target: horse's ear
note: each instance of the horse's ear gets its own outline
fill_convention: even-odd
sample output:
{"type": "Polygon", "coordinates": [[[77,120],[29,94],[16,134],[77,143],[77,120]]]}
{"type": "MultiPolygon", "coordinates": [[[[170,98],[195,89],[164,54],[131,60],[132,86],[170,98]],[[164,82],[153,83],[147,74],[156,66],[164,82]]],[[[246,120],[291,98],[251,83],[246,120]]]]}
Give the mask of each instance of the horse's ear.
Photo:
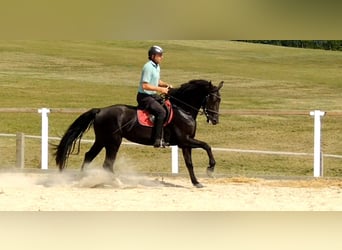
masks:
{"type": "Polygon", "coordinates": [[[218,90],[220,90],[223,86],[224,81],[221,81],[218,86],[218,90]]]}

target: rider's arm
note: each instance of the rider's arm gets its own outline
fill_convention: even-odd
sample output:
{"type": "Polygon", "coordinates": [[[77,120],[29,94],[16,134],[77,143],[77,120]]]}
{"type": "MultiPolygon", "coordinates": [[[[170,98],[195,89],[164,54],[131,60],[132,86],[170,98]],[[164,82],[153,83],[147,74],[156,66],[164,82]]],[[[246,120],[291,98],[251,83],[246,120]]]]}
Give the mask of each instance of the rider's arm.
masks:
{"type": "Polygon", "coordinates": [[[168,88],[163,87],[159,85],[158,87],[152,85],[147,82],[143,82],[145,83],[142,83],[142,88],[145,90],[155,91],[159,92],[163,94],[167,94],[168,92],[168,88]]]}

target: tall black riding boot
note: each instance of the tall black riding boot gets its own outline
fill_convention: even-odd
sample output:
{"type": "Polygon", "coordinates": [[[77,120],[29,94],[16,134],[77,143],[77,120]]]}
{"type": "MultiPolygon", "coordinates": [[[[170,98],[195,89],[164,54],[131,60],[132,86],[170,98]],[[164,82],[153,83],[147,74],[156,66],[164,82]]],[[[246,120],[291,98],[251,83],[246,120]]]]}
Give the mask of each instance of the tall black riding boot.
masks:
{"type": "Polygon", "coordinates": [[[155,133],[154,135],[155,141],[153,146],[156,147],[163,147],[163,139],[162,135],[163,125],[164,119],[155,119],[155,123],[154,125],[155,129],[155,133]]]}

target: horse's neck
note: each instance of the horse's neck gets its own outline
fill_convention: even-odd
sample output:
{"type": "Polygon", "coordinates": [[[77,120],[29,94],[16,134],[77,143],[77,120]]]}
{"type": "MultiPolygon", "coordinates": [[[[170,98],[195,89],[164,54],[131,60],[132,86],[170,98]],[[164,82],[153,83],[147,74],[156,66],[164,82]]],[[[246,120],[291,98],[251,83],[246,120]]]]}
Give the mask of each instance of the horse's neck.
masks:
{"type": "Polygon", "coordinates": [[[189,114],[190,114],[195,120],[199,112],[201,107],[201,102],[199,105],[199,102],[195,102],[193,99],[191,102],[187,101],[185,101],[175,98],[177,104],[175,105],[184,111],[185,112],[189,114]]]}

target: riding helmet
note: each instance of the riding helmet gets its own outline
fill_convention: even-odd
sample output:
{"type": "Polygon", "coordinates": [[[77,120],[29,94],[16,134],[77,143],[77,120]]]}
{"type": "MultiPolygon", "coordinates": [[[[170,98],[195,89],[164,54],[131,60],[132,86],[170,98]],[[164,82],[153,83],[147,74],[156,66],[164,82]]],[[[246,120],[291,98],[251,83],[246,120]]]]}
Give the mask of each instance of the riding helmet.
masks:
{"type": "Polygon", "coordinates": [[[149,49],[148,54],[149,59],[151,59],[152,55],[158,54],[162,54],[164,53],[163,49],[159,46],[153,45],[155,46],[153,46],[149,49]]]}

